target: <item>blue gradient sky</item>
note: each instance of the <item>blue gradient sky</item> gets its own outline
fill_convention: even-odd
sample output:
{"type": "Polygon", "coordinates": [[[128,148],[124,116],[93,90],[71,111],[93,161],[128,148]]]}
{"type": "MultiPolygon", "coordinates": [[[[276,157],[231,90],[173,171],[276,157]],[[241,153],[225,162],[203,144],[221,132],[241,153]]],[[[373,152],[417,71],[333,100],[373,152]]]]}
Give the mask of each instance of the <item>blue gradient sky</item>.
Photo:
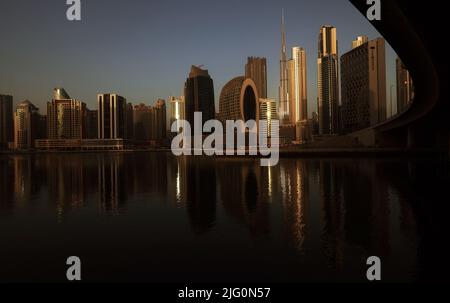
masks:
{"type": "MultiPolygon", "coordinates": [[[[285,11],[288,47],[301,46],[306,49],[308,62],[308,97],[309,112],[316,111],[317,81],[317,39],[320,25],[329,24],[337,27],[340,55],[351,49],[351,41],[358,35],[367,35],[370,39],[380,36],[367,20],[346,0],[188,0],[166,0],[162,1],[134,0],[82,0],[82,22],[69,22],[66,18],[66,0],[0,0],[0,92],[13,94],[15,103],[28,98],[45,112],[45,103],[51,99],[53,87],[64,87],[72,97],[86,102],[91,109],[96,109],[96,94],[104,92],[116,92],[127,98],[129,102],[151,104],[158,98],[167,99],[170,95],[181,96],[183,84],[192,64],[205,65],[214,80],[217,108],[221,88],[233,77],[243,74],[247,56],[265,56],[268,61],[268,96],[278,100],[280,37],[280,18],[282,7],[285,11]]],[[[395,84],[395,53],[387,46],[388,91],[391,84],[395,84]]]]}

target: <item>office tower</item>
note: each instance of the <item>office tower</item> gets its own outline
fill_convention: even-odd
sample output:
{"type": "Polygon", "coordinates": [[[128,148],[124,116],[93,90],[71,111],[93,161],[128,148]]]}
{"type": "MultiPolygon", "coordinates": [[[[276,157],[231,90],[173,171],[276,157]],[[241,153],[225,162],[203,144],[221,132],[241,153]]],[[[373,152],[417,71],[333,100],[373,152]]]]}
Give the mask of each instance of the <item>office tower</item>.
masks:
{"type": "Polygon", "coordinates": [[[176,97],[171,96],[170,98],[169,96],[170,110],[170,127],[175,121],[180,120],[185,120],[185,100],[184,96],[176,97]]]}
{"type": "Polygon", "coordinates": [[[320,30],[318,42],[318,101],[319,129],[320,135],[325,135],[336,134],[339,132],[338,127],[338,116],[339,96],[338,77],[339,73],[338,66],[338,44],[336,36],[336,28],[331,26],[322,26],[320,30]]]}
{"type": "Polygon", "coordinates": [[[0,149],[7,148],[9,143],[13,141],[13,97],[10,95],[0,95],[0,149]]]}
{"type": "Polygon", "coordinates": [[[362,45],[368,42],[368,37],[366,36],[359,36],[353,41],[352,42],[352,49],[353,49],[362,45]]]}
{"type": "Polygon", "coordinates": [[[186,81],[184,86],[185,102],[185,111],[186,119],[193,127],[194,123],[194,112],[202,112],[203,121],[214,119],[215,115],[214,90],[213,81],[207,71],[195,66],[192,66],[189,76],[186,81]]]}
{"type": "Polygon", "coordinates": [[[56,88],[54,91],[54,99],[50,102],[47,103],[47,123],[48,139],[82,139],[83,129],[83,112],[85,109],[85,105],[83,102],[73,99],[71,99],[64,89],[56,88]]]}
{"type": "Polygon", "coordinates": [[[251,120],[258,120],[259,114],[259,99],[256,85],[251,78],[245,78],[243,75],[232,79],[222,88],[220,96],[219,104],[220,116],[224,121],[229,120],[235,121],[240,120],[246,121],[251,120]]]}
{"type": "Polygon", "coordinates": [[[98,104],[98,139],[123,139],[127,138],[127,103],[125,98],[116,94],[100,94],[97,96],[98,104]]]}
{"type": "Polygon", "coordinates": [[[39,121],[39,109],[35,106],[29,101],[25,100],[19,104],[14,114],[14,148],[21,150],[26,150],[34,148],[34,143],[37,138],[38,125],[39,121]]]}
{"type": "Polygon", "coordinates": [[[153,110],[154,110],[154,115],[155,119],[154,128],[155,132],[154,139],[158,141],[163,141],[166,137],[167,132],[166,117],[166,109],[165,100],[161,99],[158,99],[155,103],[153,110]]]}
{"type": "Polygon", "coordinates": [[[404,111],[412,101],[414,97],[415,90],[414,89],[413,80],[409,72],[406,67],[403,63],[400,58],[396,58],[396,72],[397,94],[397,113],[400,113],[404,111]]]}
{"type": "Polygon", "coordinates": [[[254,81],[258,90],[258,94],[260,98],[267,98],[267,65],[266,58],[252,57],[248,57],[246,66],[245,67],[245,77],[250,78],[254,81]]]}
{"type": "Polygon", "coordinates": [[[378,124],[386,119],[386,75],[385,52],[385,41],[381,38],[377,38],[359,46],[341,56],[341,76],[342,98],[342,122],[343,132],[348,133],[352,132],[378,124]]]}
{"type": "Polygon", "coordinates": [[[46,139],[48,138],[47,125],[47,115],[45,115],[39,114],[38,117],[36,137],[36,139],[46,139]]]}
{"type": "Polygon", "coordinates": [[[306,53],[304,49],[299,47],[292,47],[292,59],[288,62],[289,76],[288,82],[289,92],[289,113],[290,123],[294,125],[301,121],[307,120],[308,116],[307,109],[307,78],[306,57],[306,53]]]}
{"type": "Polygon", "coordinates": [[[97,139],[98,137],[98,111],[96,110],[90,110],[86,108],[86,109],[83,114],[84,114],[83,140],[84,139],[97,139]]]}
{"type": "Polygon", "coordinates": [[[136,141],[155,141],[159,143],[165,140],[167,132],[166,123],[166,109],[165,100],[160,99],[155,102],[154,106],[147,106],[143,104],[136,105],[133,112],[134,130],[134,136],[136,141]]]}
{"type": "Polygon", "coordinates": [[[134,128],[134,137],[136,141],[148,141],[152,140],[152,136],[151,132],[152,130],[153,110],[151,106],[147,106],[143,104],[139,104],[134,106],[133,116],[134,128]]]}
{"type": "Polygon", "coordinates": [[[280,60],[280,74],[279,97],[279,112],[281,124],[285,124],[289,122],[289,104],[288,81],[288,64],[286,52],[286,38],[285,33],[284,14],[283,10],[282,17],[281,29],[282,35],[281,47],[280,60]]]}
{"type": "Polygon", "coordinates": [[[128,103],[127,106],[127,139],[129,140],[133,140],[134,138],[134,116],[133,105],[130,103],[128,103]]]}
{"type": "Polygon", "coordinates": [[[278,120],[276,101],[272,99],[264,99],[260,98],[259,103],[260,121],[265,120],[266,122],[264,126],[261,126],[260,133],[265,133],[269,137],[271,137],[272,125],[272,121],[274,120],[278,120]]]}

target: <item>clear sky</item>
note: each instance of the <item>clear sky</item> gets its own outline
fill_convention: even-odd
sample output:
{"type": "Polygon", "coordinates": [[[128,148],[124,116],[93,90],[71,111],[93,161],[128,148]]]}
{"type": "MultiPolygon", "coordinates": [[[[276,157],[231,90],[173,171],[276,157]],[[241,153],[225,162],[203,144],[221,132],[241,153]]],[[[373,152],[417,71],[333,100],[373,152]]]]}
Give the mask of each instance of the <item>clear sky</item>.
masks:
{"type": "MultiPolygon", "coordinates": [[[[244,74],[244,66],[248,56],[262,56],[268,59],[268,93],[271,98],[278,99],[281,12],[284,7],[288,47],[300,46],[306,49],[308,62],[308,102],[309,112],[316,111],[317,81],[317,41],[320,25],[328,24],[336,27],[340,54],[347,52],[356,36],[365,34],[371,39],[380,36],[368,21],[346,0],[148,0],[82,0],[82,21],[70,22],[66,20],[67,0],[0,0],[0,94],[11,93],[16,104],[27,98],[40,108],[42,113],[46,113],[45,104],[51,100],[53,87],[64,87],[71,97],[86,102],[90,109],[96,109],[96,94],[106,92],[117,92],[133,103],[153,104],[156,99],[182,95],[183,84],[192,64],[205,65],[214,81],[217,109],[221,89],[231,78],[244,74]]],[[[390,112],[389,93],[390,84],[395,85],[395,54],[387,44],[388,116],[390,112]]]]}

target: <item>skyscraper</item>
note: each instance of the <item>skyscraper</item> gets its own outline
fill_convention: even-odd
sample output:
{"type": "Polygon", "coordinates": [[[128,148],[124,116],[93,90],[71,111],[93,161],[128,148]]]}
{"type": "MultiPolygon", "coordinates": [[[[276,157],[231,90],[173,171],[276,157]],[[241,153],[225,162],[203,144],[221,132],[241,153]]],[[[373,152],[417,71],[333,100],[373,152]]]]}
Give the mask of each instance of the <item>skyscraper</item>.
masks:
{"type": "Polygon", "coordinates": [[[194,123],[194,112],[201,112],[203,115],[203,121],[214,119],[215,115],[214,90],[213,82],[207,70],[204,70],[196,66],[192,66],[190,74],[185,83],[184,89],[185,99],[185,111],[186,119],[193,127],[194,123]]]}
{"type": "Polygon", "coordinates": [[[130,103],[128,103],[126,113],[127,111],[127,138],[125,139],[132,140],[134,139],[134,114],[133,105],[130,103]]]}
{"type": "Polygon", "coordinates": [[[160,99],[156,101],[154,106],[147,106],[143,104],[137,105],[134,108],[134,113],[133,117],[134,125],[134,132],[135,140],[139,142],[152,141],[159,143],[162,143],[166,137],[167,130],[166,125],[166,109],[165,100],[160,99]]]}
{"type": "Polygon", "coordinates": [[[292,58],[289,62],[288,66],[289,70],[289,79],[288,83],[289,91],[289,104],[290,122],[294,125],[301,121],[308,119],[307,106],[307,78],[306,57],[306,53],[304,49],[299,47],[292,47],[292,58]]]}
{"type": "Polygon", "coordinates": [[[409,72],[406,67],[403,63],[400,58],[396,58],[396,72],[397,94],[397,112],[399,113],[403,112],[414,98],[414,89],[413,80],[409,72]]]}
{"type": "Polygon", "coordinates": [[[98,135],[98,111],[96,110],[90,110],[86,108],[87,109],[83,112],[84,116],[83,120],[84,124],[83,129],[83,139],[97,139],[98,135]]]}
{"type": "Polygon", "coordinates": [[[26,150],[34,148],[34,141],[38,138],[39,116],[39,109],[35,106],[29,101],[25,100],[19,104],[15,112],[14,117],[14,145],[16,149],[22,150],[26,150]]]}
{"type": "Polygon", "coordinates": [[[116,94],[99,94],[97,98],[98,102],[98,139],[127,139],[127,103],[125,98],[116,94]]]}
{"type": "Polygon", "coordinates": [[[83,133],[83,111],[86,107],[84,103],[75,99],[71,99],[64,89],[60,88],[54,88],[54,99],[50,102],[47,103],[47,125],[48,139],[82,139],[83,133]]]}
{"type": "Polygon", "coordinates": [[[134,116],[133,120],[134,122],[134,136],[136,141],[148,141],[152,140],[152,136],[151,131],[152,129],[153,111],[151,106],[147,106],[143,104],[139,104],[134,106],[134,112],[133,110],[134,116]]]}
{"type": "Polygon", "coordinates": [[[342,124],[343,132],[348,133],[352,132],[378,124],[386,119],[386,75],[385,52],[385,41],[381,37],[362,44],[341,56],[342,113],[342,124]]]}
{"type": "Polygon", "coordinates": [[[258,94],[260,98],[267,98],[267,65],[266,58],[252,57],[248,57],[246,66],[245,67],[245,76],[252,79],[255,83],[258,90],[258,94]]]}
{"type": "Polygon", "coordinates": [[[282,35],[281,43],[280,64],[280,74],[279,97],[279,113],[281,124],[285,124],[289,122],[289,104],[288,81],[288,64],[286,52],[286,38],[285,33],[284,14],[284,10],[282,13],[281,31],[282,35]]]}
{"type": "Polygon", "coordinates": [[[161,99],[159,99],[155,102],[154,109],[154,122],[155,120],[154,126],[155,134],[154,139],[158,141],[163,141],[166,137],[167,130],[166,119],[166,107],[165,100],[161,99]]]}
{"type": "Polygon", "coordinates": [[[267,134],[268,137],[271,137],[272,125],[272,121],[274,120],[278,120],[277,109],[275,100],[271,99],[265,99],[259,98],[259,103],[260,121],[265,119],[266,123],[264,126],[261,126],[260,132],[263,133],[267,134]]]}
{"type": "MultiPolygon", "coordinates": [[[[170,122],[169,128],[170,130],[174,122],[178,121],[177,124],[177,131],[180,131],[180,127],[182,126],[181,121],[186,119],[185,118],[185,100],[184,96],[176,97],[171,96],[170,98],[169,96],[170,110],[170,122]]],[[[216,116],[216,119],[218,119],[218,116],[216,116]]]]}
{"type": "Polygon", "coordinates": [[[339,131],[338,115],[339,97],[338,77],[339,73],[338,66],[338,44],[336,36],[336,28],[331,26],[322,26],[320,30],[318,42],[318,97],[319,131],[320,135],[324,135],[337,134],[339,131]]]}
{"type": "Polygon", "coordinates": [[[10,95],[0,95],[0,149],[7,148],[9,143],[13,141],[13,97],[10,95]]]}

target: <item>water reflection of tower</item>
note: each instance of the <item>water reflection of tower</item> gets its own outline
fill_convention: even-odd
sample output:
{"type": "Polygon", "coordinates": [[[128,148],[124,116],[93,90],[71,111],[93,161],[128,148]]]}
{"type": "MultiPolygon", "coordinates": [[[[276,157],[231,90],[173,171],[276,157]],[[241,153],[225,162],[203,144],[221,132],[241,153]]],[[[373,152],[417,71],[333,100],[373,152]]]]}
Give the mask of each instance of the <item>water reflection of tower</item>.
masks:
{"type": "Polygon", "coordinates": [[[32,186],[36,187],[38,182],[32,182],[31,177],[32,175],[35,176],[32,171],[33,169],[31,160],[30,156],[16,156],[13,161],[14,165],[14,190],[15,196],[17,201],[24,202],[29,201],[32,190],[33,192],[32,186]]]}
{"type": "Polygon", "coordinates": [[[385,179],[377,168],[377,163],[373,161],[364,162],[366,161],[343,165],[341,169],[342,173],[342,184],[343,194],[345,198],[345,238],[354,245],[364,248],[368,254],[380,256],[385,256],[389,251],[390,241],[389,228],[390,224],[389,219],[389,201],[387,184],[381,180],[385,179]]]}
{"type": "Polygon", "coordinates": [[[14,198],[13,197],[14,190],[14,185],[12,176],[10,175],[11,171],[10,167],[11,163],[9,157],[0,157],[0,209],[9,209],[13,207],[14,198]]]}
{"type": "Polygon", "coordinates": [[[303,250],[306,237],[307,224],[308,222],[307,217],[308,211],[309,189],[308,169],[306,161],[298,160],[288,165],[284,165],[281,169],[282,181],[282,192],[283,197],[281,200],[283,201],[284,217],[289,233],[296,246],[299,251],[303,250]]]}
{"type": "Polygon", "coordinates": [[[340,189],[340,180],[343,179],[338,176],[338,170],[336,167],[336,163],[332,161],[320,161],[319,167],[320,171],[319,176],[319,184],[321,211],[322,235],[322,241],[323,249],[329,263],[329,266],[340,268],[343,266],[343,246],[344,242],[343,233],[343,207],[340,189]]]}
{"type": "Polygon", "coordinates": [[[167,192],[167,172],[168,168],[167,161],[167,155],[164,153],[153,153],[150,158],[149,155],[145,153],[136,153],[132,154],[127,154],[123,155],[125,163],[128,163],[124,167],[127,178],[124,181],[128,184],[127,189],[132,188],[135,193],[146,193],[159,194],[161,198],[166,198],[167,192]]]}
{"type": "Polygon", "coordinates": [[[186,157],[171,157],[168,161],[168,186],[169,190],[167,191],[168,199],[174,203],[175,207],[180,208],[186,207],[186,161],[186,157]]]}
{"type": "Polygon", "coordinates": [[[185,184],[185,194],[187,211],[192,227],[196,233],[203,233],[208,231],[214,226],[216,219],[216,173],[215,160],[204,158],[200,159],[194,158],[186,158],[180,158],[180,172],[182,173],[180,176],[179,184],[185,184]]]}
{"type": "Polygon", "coordinates": [[[123,154],[112,154],[110,155],[99,155],[97,159],[98,163],[98,207],[101,212],[105,212],[118,213],[125,203],[127,198],[124,186],[123,154]]]}
{"type": "Polygon", "coordinates": [[[267,202],[268,192],[260,190],[261,178],[261,174],[269,173],[265,168],[261,168],[256,162],[250,161],[249,162],[235,161],[228,159],[219,162],[218,175],[221,199],[226,213],[248,228],[254,235],[267,234],[269,229],[268,203],[267,202]]]}
{"type": "Polygon", "coordinates": [[[74,155],[63,155],[55,157],[54,155],[47,155],[45,159],[45,165],[47,168],[47,181],[49,197],[50,202],[56,203],[58,215],[60,216],[64,214],[66,208],[78,208],[84,206],[85,197],[83,189],[83,175],[84,163],[81,157],[74,155]]]}

